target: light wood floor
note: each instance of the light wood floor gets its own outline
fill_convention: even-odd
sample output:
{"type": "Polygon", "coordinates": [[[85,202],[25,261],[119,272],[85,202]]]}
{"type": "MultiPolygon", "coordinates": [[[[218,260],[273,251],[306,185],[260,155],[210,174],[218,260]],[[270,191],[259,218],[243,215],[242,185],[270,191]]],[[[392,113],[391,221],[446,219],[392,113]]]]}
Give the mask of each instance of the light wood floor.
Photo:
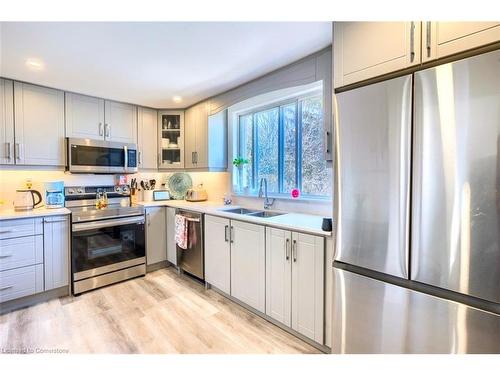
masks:
{"type": "Polygon", "coordinates": [[[320,353],[316,349],[211,290],[205,290],[203,286],[185,276],[178,275],[172,267],[150,273],[143,277],[116,284],[75,297],[64,297],[23,309],[0,315],[0,350],[25,348],[66,349],[71,353],[287,353],[320,353]]]}

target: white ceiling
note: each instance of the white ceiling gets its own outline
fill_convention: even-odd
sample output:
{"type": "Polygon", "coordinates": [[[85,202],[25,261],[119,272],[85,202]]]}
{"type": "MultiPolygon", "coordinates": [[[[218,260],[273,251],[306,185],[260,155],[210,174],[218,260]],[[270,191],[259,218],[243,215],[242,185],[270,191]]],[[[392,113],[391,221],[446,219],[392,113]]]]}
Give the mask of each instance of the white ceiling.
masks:
{"type": "Polygon", "coordinates": [[[323,48],[331,43],[331,22],[162,22],[157,23],[111,22],[98,23],[70,22],[59,23],[21,22],[10,23],[2,22],[0,26],[0,76],[31,82],[66,90],[158,108],[184,107],[253,79],[323,48]],[[30,58],[38,59],[44,64],[42,69],[29,68],[25,61],[30,58]],[[181,104],[175,104],[171,98],[176,95],[183,97],[181,104]]]}

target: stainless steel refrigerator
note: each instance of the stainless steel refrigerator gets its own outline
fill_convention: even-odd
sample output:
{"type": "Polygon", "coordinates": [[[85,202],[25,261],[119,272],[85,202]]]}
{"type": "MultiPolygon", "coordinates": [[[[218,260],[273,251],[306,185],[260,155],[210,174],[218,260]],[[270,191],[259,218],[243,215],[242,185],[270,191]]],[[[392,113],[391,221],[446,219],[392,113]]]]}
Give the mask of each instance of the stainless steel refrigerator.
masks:
{"type": "Polygon", "coordinates": [[[335,205],[337,228],[334,274],[332,352],[337,353],[500,353],[500,50],[423,70],[412,74],[336,94],[336,135],[337,161],[335,205]]]}

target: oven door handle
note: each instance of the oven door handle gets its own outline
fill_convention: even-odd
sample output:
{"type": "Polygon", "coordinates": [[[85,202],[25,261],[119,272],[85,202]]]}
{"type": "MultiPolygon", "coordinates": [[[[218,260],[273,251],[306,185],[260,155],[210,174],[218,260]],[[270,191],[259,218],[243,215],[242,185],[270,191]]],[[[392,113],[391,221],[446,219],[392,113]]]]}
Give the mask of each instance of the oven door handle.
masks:
{"type": "Polygon", "coordinates": [[[78,232],[88,230],[103,228],[116,226],[130,224],[144,224],[144,216],[135,216],[131,217],[116,219],[96,221],[83,223],[77,223],[72,225],[72,232],[78,232]]]}

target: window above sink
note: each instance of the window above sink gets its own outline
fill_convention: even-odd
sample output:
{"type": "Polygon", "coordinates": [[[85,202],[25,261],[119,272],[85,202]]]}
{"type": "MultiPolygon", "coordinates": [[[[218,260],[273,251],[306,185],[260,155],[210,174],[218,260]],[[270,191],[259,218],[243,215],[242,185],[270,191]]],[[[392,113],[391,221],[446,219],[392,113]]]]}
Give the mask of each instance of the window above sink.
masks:
{"type": "Polygon", "coordinates": [[[240,164],[232,167],[233,194],[238,195],[257,197],[261,178],[267,179],[269,197],[291,198],[292,189],[299,189],[301,198],[306,199],[331,200],[331,165],[324,158],[323,98],[321,82],[302,88],[279,90],[271,100],[268,94],[260,96],[266,98],[259,101],[256,96],[246,108],[242,102],[231,111],[233,140],[233,160],[237,158],[240,164]]]}

